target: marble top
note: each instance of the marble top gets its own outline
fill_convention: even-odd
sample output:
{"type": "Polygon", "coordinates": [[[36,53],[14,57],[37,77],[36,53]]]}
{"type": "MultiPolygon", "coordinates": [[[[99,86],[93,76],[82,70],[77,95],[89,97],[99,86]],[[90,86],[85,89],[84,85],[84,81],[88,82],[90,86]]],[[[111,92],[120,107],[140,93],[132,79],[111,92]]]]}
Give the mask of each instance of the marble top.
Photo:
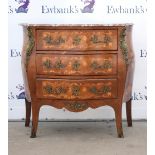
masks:
{"type": "Polygon", "coordinates": [[[114,24],[37,24],[25,23],[21,23],[18,25],[23,26],[27,26],[25,27],[32,26],[36,27],[41,26],[51,26],[55,27],[60,26],[83,26],[81,27],[88,26],[129,26],[134,25],[132,23],[128,23],[114,24]]]}

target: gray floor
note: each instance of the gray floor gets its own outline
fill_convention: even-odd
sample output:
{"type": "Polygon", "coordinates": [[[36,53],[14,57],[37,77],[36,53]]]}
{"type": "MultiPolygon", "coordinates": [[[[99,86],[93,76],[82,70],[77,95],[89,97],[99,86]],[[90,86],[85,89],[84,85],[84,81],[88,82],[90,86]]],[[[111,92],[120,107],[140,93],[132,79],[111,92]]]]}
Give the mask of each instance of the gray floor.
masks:
{"type": "Polygon", "coordinates": [[[123,122],[124,134],[124,138],[121,139],[116,136],[115,122],[109,122],[39,122],[37,137],[33,139],[29,138],[30,134],[30,128],[25,128],[23,122],[9,122],[9,155],[146,155],[147,131],[147,122],[134,122],[132,127],[127,127],[125,122],[123,122]]]}

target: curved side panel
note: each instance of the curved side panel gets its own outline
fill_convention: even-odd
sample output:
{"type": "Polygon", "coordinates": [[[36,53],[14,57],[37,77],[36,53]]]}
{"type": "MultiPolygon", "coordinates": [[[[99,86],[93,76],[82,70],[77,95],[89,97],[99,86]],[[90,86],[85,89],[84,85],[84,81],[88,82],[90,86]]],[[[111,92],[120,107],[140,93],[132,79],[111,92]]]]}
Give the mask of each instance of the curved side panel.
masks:
{"type": "Polygon", "coordinates": [[[22,51],[21,58],[22,71],[24,84],[25,90],[25,98],[29,101],[27,102],[31,102],[30,90],[29,88],[28,79],[27,70],[28,66],[28,62],[30,58],[34,45],[34,40],[32,28],[25,26],[23,28],[23,47],[22,51]]]}
{"type": "Polygon", "coordinates": [[[132,45],[132,26],[128,26],[126,29],[126,41],[128,45],[128,62],[127,67],[126,80],[124,94],[123,98],[123,102],[125,102],[129,101],[132,97],[132,93],[133,79],[134,75],[135,63],[135,57],[132,45]]]}

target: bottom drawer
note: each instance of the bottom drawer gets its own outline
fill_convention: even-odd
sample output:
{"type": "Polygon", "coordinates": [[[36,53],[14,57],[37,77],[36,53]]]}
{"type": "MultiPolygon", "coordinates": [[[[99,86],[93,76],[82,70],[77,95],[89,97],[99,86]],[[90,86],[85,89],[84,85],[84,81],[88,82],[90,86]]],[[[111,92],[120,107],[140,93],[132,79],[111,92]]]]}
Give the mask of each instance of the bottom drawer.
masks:
{"type": "Polygon", "coordinates": [[[36,92],[37,98],[62,99],[97,99],[112,98],[116,98],[117,96],[117,79],[93,79],[79,80],[59,79],[37,79],[36,84],[36,92]]]}

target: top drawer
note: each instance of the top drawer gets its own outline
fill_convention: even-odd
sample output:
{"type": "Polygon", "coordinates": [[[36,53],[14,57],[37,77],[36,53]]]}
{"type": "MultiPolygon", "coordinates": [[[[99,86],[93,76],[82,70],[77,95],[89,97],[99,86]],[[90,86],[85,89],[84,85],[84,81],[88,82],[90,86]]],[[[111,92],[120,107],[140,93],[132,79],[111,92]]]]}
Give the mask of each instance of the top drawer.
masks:
{"type": "Polygon", "coordinates": [[[118,40],[117,33],[117,29],[110,29],[106,30],[38,30],[36,31],[37,35],[37,50],[117,50],[117,38],[118,40]]]}

